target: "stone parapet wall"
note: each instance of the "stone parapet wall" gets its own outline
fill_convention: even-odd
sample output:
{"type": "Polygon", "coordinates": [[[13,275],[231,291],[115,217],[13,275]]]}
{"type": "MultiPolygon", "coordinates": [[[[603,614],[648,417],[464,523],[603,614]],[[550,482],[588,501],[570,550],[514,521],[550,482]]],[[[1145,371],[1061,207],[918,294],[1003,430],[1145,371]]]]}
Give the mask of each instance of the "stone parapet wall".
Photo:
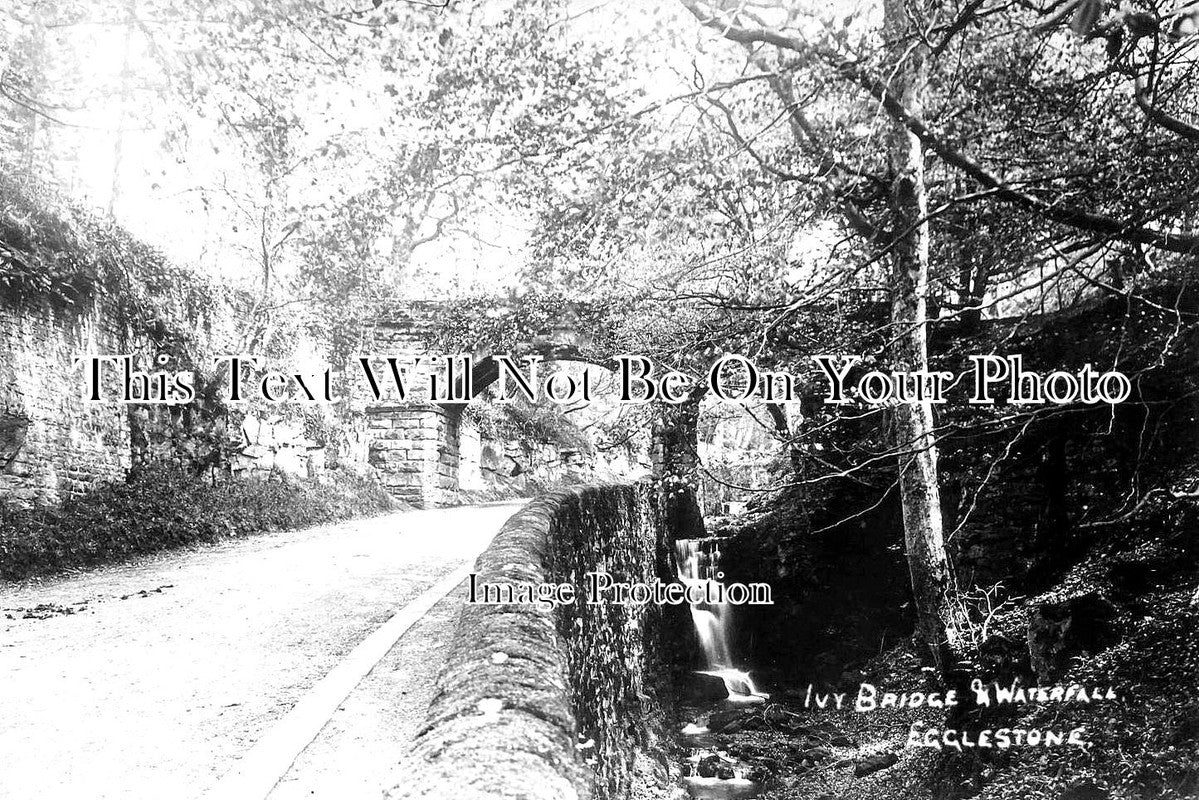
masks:
{"type": "Polygon", "coordinates": [[[655,750],[663,713],[659,700],[673,693],[660,691],[674,662],[687,660],[687,652],[677,644],[678,632],[691,630],[689,611],[685,606],[627,605],[610,602],[590,603],[590,598],[584,575],[599,572],[609,573],[614,583],[648,584],[657,579],[667,584],[677,579],[673,544],[677,530],[667,523],[665,498],[647,484],[592,487],[563,495],[550,524],[548,560],[552,581],[574,584],[578,602],[557,607],[558,632],[567,646],[570,692],[582,742],[594,742],[585,752],[595,773],[593,793],[603,800],[626,800],[633,785],[652,781],[638,755],[655,750]]]}
{"type": "Polygon", "coordinates": [[[664,612],[660,607],[587,604],[582,582],[585,572],[604,570],[620,581],[648,581],[669,568],[670,533],[660,525],[656,494],[646,486],[607,486],[555,493],[536,500],[510,519],[474,566],[478,584],[572,582],[580,600],[557,608],[537,604],[465,605],[425,723],[413,747],[398,767],[402,782],[389,794],[390,800],[516,798],[531,800],[603,800],[626,797],[641,762],[637,753],[654,748],[655,725],[662,717],[655,688],[665,673],[662,642],[664,612]]]}
{"type": "MultiPolygon", "coordinates": [[[[567,646],[559,634],[552,609],[534,605],[466,605],[463,610],[446,663],[438,678],[436,693],[414,747],[398,771],[403,782],[391,792],[392,799],[457,797],[466,800],[521,796],[530,800],[589,799],[592,775],[576,751],[577,727],[569,699],[567,646]]],[[[538,499],[512,517],[474,565],[480,582],[547,582],[551,573],[546,564],[549,527],[561,501],[560,495],[538,499]]]]}

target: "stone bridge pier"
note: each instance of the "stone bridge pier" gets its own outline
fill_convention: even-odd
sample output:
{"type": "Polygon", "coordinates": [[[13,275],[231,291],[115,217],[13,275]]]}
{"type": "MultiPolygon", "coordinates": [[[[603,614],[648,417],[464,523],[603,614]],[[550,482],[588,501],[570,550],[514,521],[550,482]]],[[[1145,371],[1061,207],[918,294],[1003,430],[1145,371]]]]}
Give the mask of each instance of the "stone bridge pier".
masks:
{"type": "Polygon", "coordinates": [[[428,403],[387,406],[379,405],[368,409],[369,461],[379,472],[381,482],[391,495],[420,507],[434,507],[446,504],[452,500],[459,487],[460,437],[460,412],[428,403]]]}
{"type": "MultiPolygon", "coordinates": [[[[392,496],[420,507],[436,507],[451,502],[459,488],[459,472],[461,441],[461,407],[408,402],[390,404],[383,402],[367,404],[368,460],[378,471],[382,484],[392,496]]],[[[430,302],[411,302],[375,327],[375,352],[406,360],[430,354],[434,335],[434,322],[440,306],[430,302]]]]}

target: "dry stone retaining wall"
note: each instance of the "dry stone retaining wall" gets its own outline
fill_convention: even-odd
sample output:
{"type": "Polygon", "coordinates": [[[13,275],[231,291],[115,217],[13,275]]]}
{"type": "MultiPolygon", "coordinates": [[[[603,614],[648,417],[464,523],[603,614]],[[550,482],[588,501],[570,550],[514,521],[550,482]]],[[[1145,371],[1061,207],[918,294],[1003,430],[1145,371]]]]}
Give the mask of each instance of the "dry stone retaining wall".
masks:
{"type": "MultiPolygon", "coordinates": [[[[122,328],[104,301],[73,308],[31,298],[0,295],[0,500],[22,504],[50,504],[83,493],[103,483],[122,480],[134,465],[181,462],[197,435],[181,426],[178,406],[117,403],[119,378],[110,364],[102,370],[106,402],[85,403],[83,367],[73,367],[74,358],[86,354],[135,354],[145,360],[160,350],[155,344],[122,328]]],[[[242,408],[230,407],[224,436],[242,448],[229,467],[235,472],[259,473],[279,470],[302,477],[321,473],[329,460],[324,444],[313,441],[304,431],[308,409],[287,406],[280,409],[242,408]]],[[[361,417],[326,413],[325,432],[338,444],[334,466],[357,470],[366,465],[368,433],[361,417]]],[[[214,354],[226,351],[232,310],[221,306],[214,312],[221,327],[197,331],[196,346],[214,354]]],[[[209,356],[189,351],[189,357],[202,362],[209,356]]]]}
{"type": "MultiPolygon", "coordinates": [[[[169,407],[83,402],[81,370],[70,366],[77,355],[137,353],[148,359],[159,349],[125,330],[103,300],[73,308],[35,299],[0,296],[0,499],[22,503],[52,503],[109,481],[122,480],[132,466],[169,460],[192,451],[193,433],[181,427],[169,407]]],[[[332,413],[323,425],[329,435],[318,442],[302,431],[306,419],[296,408],[264,409],[231,408],[224,433],[241,448],[228,466],[233,472],[283,471],[302,476],[318,475],[327,464],[359,471],[373,468],[385,489],[395,497],[422,507],[458,503],[460,488],[526,490],[538,484],[586,480],[591,467],[555,448],[485,440],[462,421],[461,406],[428,403],[376,401],[358,396],[347,413],[332,413]]],[[[439,305],[413,300],[394,310],[375,327],[372,351],[403,360],[430,354],[439,305]]],[[[233,339],[230,308],[219,302],[210,309],[205,329],[195,331],[194,346],[205,352],[188,353],[198,364],[228,350],[233,339]]],[[[116,394],[114,369],[104,367],[109,397],[116,394]]]]}
{"type": "Polygon", "coordinates": [[[71,369],[73,358],[84,353],[119,352],[120,337],[97,310],[89,313],[65,312],[48,303],[0,298],[0,496],[21,502],[52,502],[66,495],[81,493],[96,483],[122,478],[130,465],[130,433],[126,409],[119,405],[85,403],[81,395],[80,371],[71,369]]]}

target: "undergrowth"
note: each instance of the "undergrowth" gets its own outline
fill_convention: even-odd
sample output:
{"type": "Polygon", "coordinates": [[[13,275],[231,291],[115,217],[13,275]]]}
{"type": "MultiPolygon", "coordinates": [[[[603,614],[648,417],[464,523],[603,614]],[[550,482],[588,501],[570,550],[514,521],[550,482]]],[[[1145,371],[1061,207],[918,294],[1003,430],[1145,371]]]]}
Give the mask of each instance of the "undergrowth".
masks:
{"type": "Polygon", "coordinates": [[[319,483],[278,476],[212,481],[174,471],[145,470],[123,482],[105,485],[53,507],[21,508],[0,502],[0,579],[14,580],[123,559],[134,555],[265,531],[303,527],[391,509],[392,500],[380,486],[363,479],[334,473],[319,483]]]}

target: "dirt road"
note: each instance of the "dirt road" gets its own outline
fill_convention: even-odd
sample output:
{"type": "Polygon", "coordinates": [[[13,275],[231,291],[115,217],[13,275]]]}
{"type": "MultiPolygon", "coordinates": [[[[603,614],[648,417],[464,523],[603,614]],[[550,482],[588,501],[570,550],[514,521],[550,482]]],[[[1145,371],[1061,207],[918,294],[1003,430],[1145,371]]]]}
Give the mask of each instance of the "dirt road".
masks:
{"type": "Polygon", "coordinates": [[[273,800],[302,797],[377,798],[389,779],[387,772],[419,725],[462,600],[462,586],[437,602],[466,568],[519,505],[511,504],[402,513],[307,530],[265,535],[44,582],[0,587],[0,798],[174,798],[264,795],[233,780],[242,771],[270,775],[266,790],[273,800]],[[301,742],[294,765],[284,743],[301,742]]]}

